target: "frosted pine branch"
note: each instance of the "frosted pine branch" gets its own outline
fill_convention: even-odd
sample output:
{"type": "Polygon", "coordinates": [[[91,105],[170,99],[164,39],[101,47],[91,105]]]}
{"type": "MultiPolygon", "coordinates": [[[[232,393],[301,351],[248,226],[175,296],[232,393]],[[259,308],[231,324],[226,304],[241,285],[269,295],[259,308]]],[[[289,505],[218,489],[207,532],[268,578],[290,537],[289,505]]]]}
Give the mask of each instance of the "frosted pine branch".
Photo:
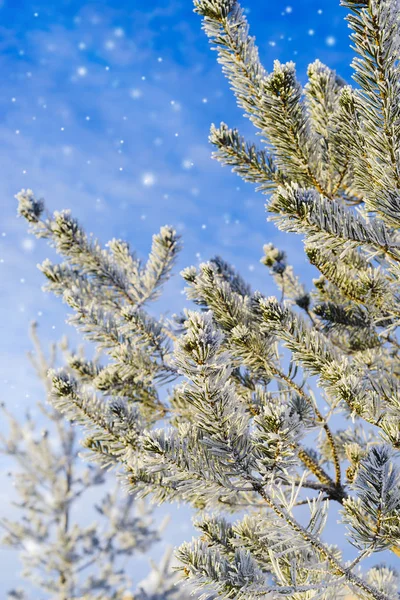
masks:
{"type": "Polygon", "coordinates": [[[49,288],[75,311],[69,321],[95,346],[100,356],[96,363],[73,355],[68,362],[80,384],[62,373],[54,374],[53,402],[86,430],[85,448],[102,466],[119,466],[126,490],[162,502],[188,503],[196,513],[200,537],[179,548],[180,575],[207,598],[291,598],[295,600],[334,600],[350,596],[361,599],[393,600],[399,596],[398,574],[383,565],[364,572],[365,559],[384,549],[399,556],[398,450],[400,446],[400,380],[398,327],[400,319],[399,154],[399,13],[397,1],[346,0],[357,58],[354,63],[357,89],[348,85],[332,70],[317,60],[309,66],[306,86],[298,81],[294,63],[273,63],[270,74],[262,65],[242,9],[235,0],[196,0],[194,4],[239,104],[261,137],[261,145],[250,142],[224,124],[210,129],[215,158],[267,195],[267,216],[284,232],[301,234],[305,239],[305,255],[320,277],[303,283],[292,268],[287,253],[266,242],[263,259],[278,289],[278,299],[254,290],[221,256],[182,271],[190,307],[169,322],[149,314],[144,304],[157,297],[171,273],[180,242],[170,226],[154,237],[149,259],[143,262],[125,241],[113,240],[104,249],[65,211],[46,218],[44,203],[29,190],[18,193],[19,212],[37,236],[47,238],[64,257],[61,265],[42,264],[49,288]],[[326,544],[323,532],[335,502],[343,506],[337,548],[326,544]],[[341,551],[348,542],[360,550],[351,563],[343,560],[341,551]]]}

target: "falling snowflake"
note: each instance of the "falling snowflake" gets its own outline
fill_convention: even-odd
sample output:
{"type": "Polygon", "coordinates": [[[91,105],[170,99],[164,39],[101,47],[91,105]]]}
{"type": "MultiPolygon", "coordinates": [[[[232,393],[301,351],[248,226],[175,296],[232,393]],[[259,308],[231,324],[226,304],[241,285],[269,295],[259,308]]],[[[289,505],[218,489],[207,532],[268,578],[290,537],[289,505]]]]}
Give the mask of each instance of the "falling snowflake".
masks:
{"type": "Polygon", "coordinates": [[[130,91],[130,94],[131,98],[136,99],[140,98],[142,95],[142,91],[139,89],[135,88],[130,91]]]}
{"type": "Polygon", "coordinates": [[[22,249],[27,252],[31,252],[34,249],[35,245],[35,241],[30,238],[24,238],[21,243],[22,249]]]}
{"type": "Polygon", "coordinates": [[[78,76],[83,77],[85,77],[86,76],[88,71],[86,67],[82,66],[80,66],[79,68],[78,66],[76,73],[77,71],[78,76]]]}
{"type": "Polygon", "coordinates": [[[145,186],[149,187],[154,185],[156,180],[154,174],[149,172],[145,173],[144,173],[142,177],[142,184],[145,186]]]}

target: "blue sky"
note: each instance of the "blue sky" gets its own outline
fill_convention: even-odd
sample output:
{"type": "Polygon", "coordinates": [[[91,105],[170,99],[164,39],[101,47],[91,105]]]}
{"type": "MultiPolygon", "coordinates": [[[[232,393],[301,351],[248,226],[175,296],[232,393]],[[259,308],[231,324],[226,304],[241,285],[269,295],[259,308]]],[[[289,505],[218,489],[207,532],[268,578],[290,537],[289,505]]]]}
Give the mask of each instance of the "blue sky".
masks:
{"type": "MultiPolygon", "coordinates": [[[[312,274],[305,262],[300,239],[279,233],[265,221],[264,198],[212,159],[208,138],[210,124],[223,120],[254,140],[254,131],[238,109],[202,30],[199,17],[193,13],[191,0],[105,0],[101,2],[0,0],[0,56],[2,79],[0,98],[0,206],[0,298],[2,313],[0,337],[0,365],[1,399],[19,415],[32,404],[41,392],[24,354],[29,349],[28,326],[33,318],[39,321],[41,335],[45,343],[66,333],[75,340],[74,333],[64,322],[66,311],[58,300],[41,292],[43,280],[35,265],[51,254],[47,247],[28,236],[24,222],[17,219],[14,194],[24,187],[44,197],[50,210],[69,208],[82,224],[104,242],[113,237],[127,238],[142,256],[148,252],[152,234],[165,222],[174,225],[183,236],[184,247],[174,280],[168,284],[162,309],[174,313],[183,306],[182,285],[178,275],[180,268],[219,254],[237,266],[254,287],[271,294],[275,292],[265,268],[259,262],[263,244],[270,241],[287,249],[290,260],[308,282],[312,274]]],[[[337,0],[295,0],[289,2],[247,0],[244,6],[265,67],[270,70],[274,59],[294,60],[304,82],[307,65],[318,57],[350,81],[352,58],[344,12],[337,0]]],[[[18,562],[13,553],[1,551],[2,565],[6,567],[0,590],[19,583],[18,562]]],[[[0,467],[2,482],[0,497],[2,509],[9,514],[12,489],[6,474],[10,465],[3,460],[0,467]]],[[[185,538],[185,529],[171,526],[168,535],[173,544],[185,538]]]]}

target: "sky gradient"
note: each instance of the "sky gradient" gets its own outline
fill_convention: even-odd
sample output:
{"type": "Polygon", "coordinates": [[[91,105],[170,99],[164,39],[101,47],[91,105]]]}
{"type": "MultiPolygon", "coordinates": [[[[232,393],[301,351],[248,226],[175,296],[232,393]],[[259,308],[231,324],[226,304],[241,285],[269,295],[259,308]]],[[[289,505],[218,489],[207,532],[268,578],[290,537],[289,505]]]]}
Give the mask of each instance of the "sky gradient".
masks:
{"type": "MultiPolygon", "coordinates": [[[[63,323],[67,312],[59,300],[40,291],[43,280],[35,265],[53,253],[46,246],[28,235],[25,223],[17,219],[14,195],[22,188],[32,188],[37,196],[43,196],[50,211],[69,207],[85,228],[104,242],[114,237],[125,238],[143,257],[148,253],[152,235],[162,224],[173,224],[182,235],[184,246],[173,280],[167,285],[163,299],[163,312],[176,313],[184,304],[179,269],[219,254],[235,265],[255,288],[272,295],[275,291],[266,269],[259,263],[264,243],[271,242],[286,249],[294,267],[309,283],[313,273],[305,261],[300,238],[279,233],[272,224],[266,222],[263,197],[212,159],[208,136],[210,124],[224,121],[254,141],[256,135],[250,123],[243,119],[201,28],[200,18],[194,14],[191,0],[106,0],[100,2],[3,0],[0,4],[0,57],[2,80],[0,103],[1,158],[0,163],[0,298],[2,313],[0,343],[1,398],[18,416],[35,403],[42,393],[26,358],[29,322],[37,319],[44,344],[67,333],[73,341],[77,339],[72,329],[63,323]]],[[[318,58],[351,81],[351,59],[345,13],[336,0],[293,0],[287,4],[276,1],[247,0],[245,6],[252,34],[256,36],[262,62],[269,71],[275,58],[297,62],[299,78],[304,82],[308,64],[318,58]]],[[[0,583],[0,597],[11,586],[20,583],[17,555],[1,549],[2,567],[6,567],[0,583]]],[[[1,458],[0,502],[2,514],[13,514],[9,463],[1,458]]],[[[186,539],[188,527],[180,515],[178,527],[170,526],[167,538],[174,544],[186,539]]],[[[135,579],[145,575],[146,567],[143,562],[135,579]]]]}

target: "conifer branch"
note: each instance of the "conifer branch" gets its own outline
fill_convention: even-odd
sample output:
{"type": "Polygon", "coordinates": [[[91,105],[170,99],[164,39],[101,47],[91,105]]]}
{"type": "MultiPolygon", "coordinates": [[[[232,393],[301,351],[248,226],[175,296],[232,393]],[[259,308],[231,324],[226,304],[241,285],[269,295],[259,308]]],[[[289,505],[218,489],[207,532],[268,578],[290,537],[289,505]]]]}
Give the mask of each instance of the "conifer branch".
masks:
{"type": "Polygon", "coordinates": [[[301,535],[305,541],[309,543],[314,549],[320,553],[321,557],[329,563],[335,574],[343,577],[348,581],[350,585],[360,589],[367,594],[367,597],[379,600],[389,600],[389,597],[382,593],[377,589],[372,586],[350,571],[339,562],[324,545],[298,523],[293,518],[284,508],[277,505],[273,499],[268,495],[260,484],[254,482],[254,488],[277,515],[279,517],[290,525],[293,530],[301,535]]]}
{"type": "Polygon", "coordinates": [[[54,401],[59,408],[89,431],[83,446],[100,466],[121,466],[127,490],[161,501],[186,502],[196,511],[213,508],[225,514],[248,509],[245,518],[231,524],[221,516],[205,516],[198,525],[202,537],[178,550],[185,579],[216,597],[247,600],[283,596],[332,600],[351,591],[358,597],[385,600],[398,596],[398,580],[388,568],[376,566],[363,579],[357,570],[367,556],[386,548],[398,554],[400,530],[399,477],[396,452],[400,447],[400,380],[398,330],[400,323],[400,266],[399,201],[400,196],[399,15],[398,0],[346,0],[357,58],[353,66],[360,89],[354,89],[318,60],[309,66],[306,87],[299,85],[294,64],[276,61],[270,75],[262,67],[242,9],[236,0],[195,0],[194,4],[238,102],[261,136],[260,148],[223,124],[210,130],[216,158],[268,195],[268,216],[281,230],[304,235],[307,261],[321,272],[321,277],[305,287],[278,248],[266,243],[262,262],[269,268],[281,300],[254,291],[234,269],[220,257],[182,271],[188,298],[199,310],[185,311],[169,323],[147,314],[144,303],[157,297],[174,264],[180,242],[173,228],[165,227],[154,238],[148,262],[142,262],[125,241],[111,240],[105,250],[66,212],[45,215],[44,203],[29,190],[18,193],[19,211],[37,236],[45,238],[65,257],[59,266],[46,261],[41,267],[51,290],[75,310],[71,321],[96,347],[99,359],[89,360],[79,352],[69,355],[67,374],[54,374],[54,401]],[[327,546],[321,539],[329,514],[330,498],[342,504],[342,521],[348,526],[349,541],[361,551],[352,563],[344,565],[338,549],[327,546]],[[309,524],[299,524],[298,506],[309,505],[309,524]],[[344,431],[335,427],[337,415],[349,421],[344,431]],[[180,379],[173,389],[166,391],[164,385],[180,379]],[[321,403],[329,405],[326,416],[321,403]]]}
{"type": "Polygon", "coordinates": [[[263,150],[258,150],[255,145],[246,142],[244,138],[240,136],[237,129],[229,129],[227,125],[221,122],[219,129],[212,125],[209,139],[212,144],[217,147],[217,151],[213,153],[213,157],[220,161],[222,164],[232,166],[232,171],[239,174],[244,180],[258,185],[257,189],[265,193],[285,182],[286,178],[279,170],[274,163],[274,159],[263,150]]]}
{"type": "Polygon", "coordinates": [[[302,189],[294,185],[279,188],[278,192],[274,194],[272,200],[267,205],[267,210],[273,214],[271,218],[283,231],[292,231],[298,233],[305,233],[310,244],[324,241],[327,249],[334,249],[345,243],[351,248],[363,245],[384,253],[389,257],[398,262],[400,261],[399,244],[398,239],[393,239],[391,231],[382,223],[375,221],[369,223],[353,212],[337,203],[332,203],[312,189],[302,189]]]}

